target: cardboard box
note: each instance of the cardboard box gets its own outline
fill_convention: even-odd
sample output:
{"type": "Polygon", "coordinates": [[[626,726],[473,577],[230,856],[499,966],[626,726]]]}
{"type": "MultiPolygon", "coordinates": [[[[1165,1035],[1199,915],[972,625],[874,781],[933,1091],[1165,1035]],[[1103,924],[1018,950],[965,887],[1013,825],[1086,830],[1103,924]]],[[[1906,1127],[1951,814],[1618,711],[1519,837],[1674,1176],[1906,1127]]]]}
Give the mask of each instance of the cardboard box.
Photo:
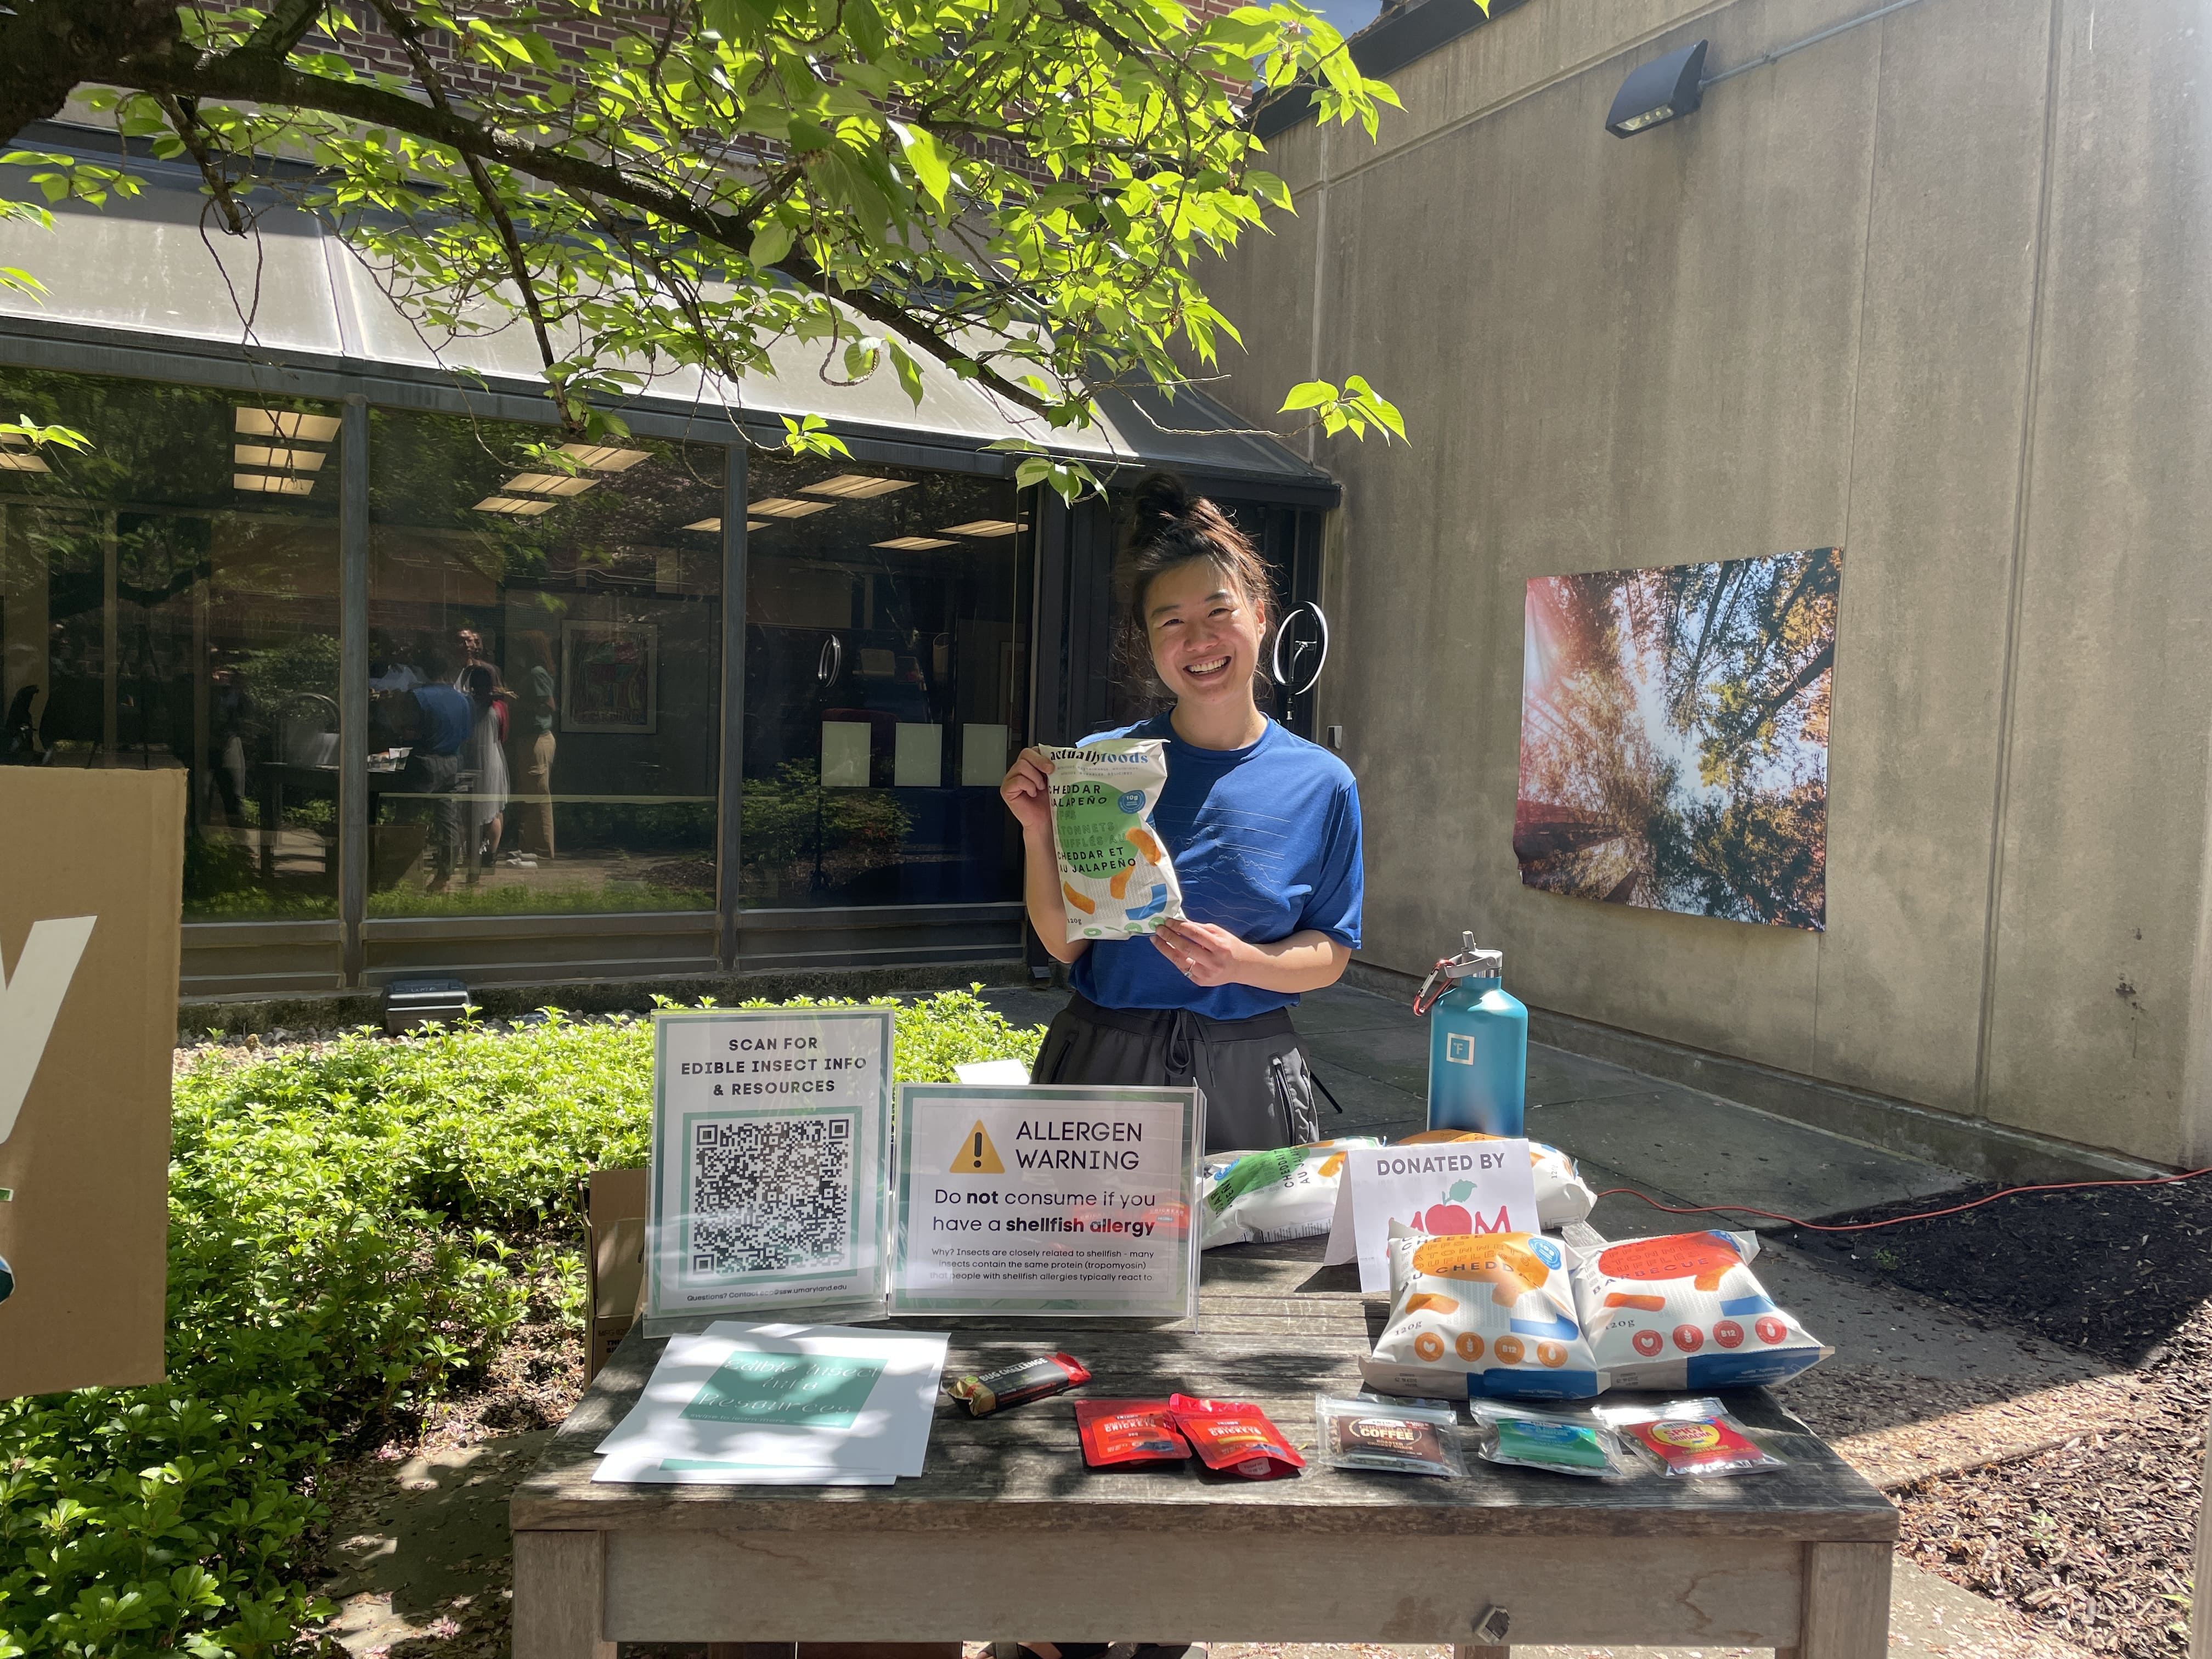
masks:
{"type": "Polygon", "coordinates": [[[83,1388],[150,1384],[163,1377],[171,1079],[176,1022],[186,774],[180,770],[0,768],[0,1256],[9,1265],[0,1311],[0,1398],[83,1388]]]}
{"type": "Polygon", "coordinates": [[[586,1358],[586,1383],[598,1374],[636,1319],[645,1301],[644,1254],[649,1171],[644,1168],[596,1170],[587,1177],[587,1304],[589,1313],[586,1358]]]}

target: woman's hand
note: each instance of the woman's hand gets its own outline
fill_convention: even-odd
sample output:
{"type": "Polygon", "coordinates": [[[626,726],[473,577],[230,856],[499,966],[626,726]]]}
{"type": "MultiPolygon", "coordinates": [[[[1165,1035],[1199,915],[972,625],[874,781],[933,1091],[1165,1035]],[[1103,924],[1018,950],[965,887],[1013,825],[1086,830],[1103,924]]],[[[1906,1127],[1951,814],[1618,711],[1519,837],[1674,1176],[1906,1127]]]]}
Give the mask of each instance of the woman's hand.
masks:
{"type": "Polygon", "coordinates": [[[1003,802],[1016,818],[1027,838],[1049,836],[1051,807],[1048,781],[1054,766],[1041,747],[1024,748],[1002,781],[1000,791],[1003,802]]]}
{"type": "Polygon", "coordinates": [[[1219,927],[1185,921],[1163,920],[1152,937],[1156,947],[1194,984],[1205,987],[1253,982],[1252,971],[1260,965],[1260,953],[1251,945],[1219,927]]]}

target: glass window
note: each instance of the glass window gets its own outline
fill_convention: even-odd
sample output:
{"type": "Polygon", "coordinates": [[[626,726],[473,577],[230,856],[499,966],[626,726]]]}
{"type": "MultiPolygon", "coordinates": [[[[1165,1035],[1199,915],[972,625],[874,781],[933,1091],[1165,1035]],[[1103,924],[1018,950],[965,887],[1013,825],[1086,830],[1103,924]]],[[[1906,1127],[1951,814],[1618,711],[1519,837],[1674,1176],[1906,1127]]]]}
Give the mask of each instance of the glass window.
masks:
{"type": "Polygon", "coordinates": [[[1029,672],[1026,574],[1030,542],[1010,481],[770,456],[750,465],[742,903],[762,908],[996,901],[1019,898],[1019,838],[996,793],[1018,736],[1026,730],[1029,672]]]}
{"type": "Polygon", "coordinates": [[[607,446],[561,445],[543,429],[379,410],[370,426],[372,534],[368,598],[371,774],[368,915],[374,916],[714,909],[714,904],[720,696],[722,450],[635,440],[607,446]]]}
{"type": "Polygon", "coordinates": [[[0,443],[0,763],[180,769],[190,773],[184,912],[185,921],[325,916],[336,914],[338,414],[314,404],[198,388],[0,369],[0,409],[85,434],[88,450],[0,443]]]}

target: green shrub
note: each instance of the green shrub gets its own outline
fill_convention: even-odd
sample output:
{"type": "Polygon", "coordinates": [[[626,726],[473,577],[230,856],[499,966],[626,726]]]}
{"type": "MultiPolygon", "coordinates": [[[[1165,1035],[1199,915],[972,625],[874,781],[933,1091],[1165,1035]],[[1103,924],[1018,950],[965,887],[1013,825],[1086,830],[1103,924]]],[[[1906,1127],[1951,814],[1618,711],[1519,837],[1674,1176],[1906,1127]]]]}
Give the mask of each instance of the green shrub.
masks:
{"type": "MultiPolygon", "coordinates": [[[[288,1650],[301,1626],[324,1614],[304,1581],[303,1540],[320,1514],[305,1485],[337,1443],[378,1411],[422,1402],[468,1379],[526,1314],[532,1277],[558,1262],[576,1272],[573,1247],[541,1244],[533,1261],[501,1235],[557,1236],[577,1224],[580,1178],[591,1169],[646,1161],[652,1026],[641,1018],[581,1024],[553,1014],[545,1023],[505,1034],[477,1024],[393,1042],[356,1034],[322,1048],[242,1061],[213,1055],[177,1079],[174,1097],[167,1384],[0,1402],[0,1656],[269,1655],[288,1650]]],[[[898,1006],[896,1075],[902,1081],[951,1080],[957,1062],[1034,1055],[1042,1031],[1015,1029],[965,991],[898,1006]]],[[[567,1285],[553,1299],[574,1320],[581,1291],[567,1285]]]]}

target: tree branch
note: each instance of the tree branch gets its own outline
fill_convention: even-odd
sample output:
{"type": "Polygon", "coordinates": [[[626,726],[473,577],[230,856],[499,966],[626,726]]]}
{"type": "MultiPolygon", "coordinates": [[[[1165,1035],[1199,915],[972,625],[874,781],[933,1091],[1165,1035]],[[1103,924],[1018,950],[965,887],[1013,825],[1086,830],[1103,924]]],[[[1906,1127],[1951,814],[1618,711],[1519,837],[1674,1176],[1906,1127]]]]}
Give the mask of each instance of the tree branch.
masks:
{"type": "Polygon", "coordinates": [[[325,0],[276,0],[260,21],[237,50],[242,53],[261,56],[279,62],[287,58],[319,19],[325,9],[325,0]]]}
{"type": "Polygon", "coordinates": [[[224,216],[230,235],[243,237],[248,233],[248,222],[205,142],[197,118],[196,106],[169,94],[155,94],[155,100],[200,170],[211,195],[224,216]]]}
{"type": "MultiPolygon", "coordinates": [[[[405,133],[467,157],[492,161],[579,196],[596,195],[659,216],[720,246],[743,254],[764,200],[742,213],[722,210],[607,164],[535,146],[462,116],[374,86],[330,79],[234,52],[201,64],[170,57],[139,58],[105,64],[83,77],[149,93],[222,98],[319,111],[405,133]]],[[[865,289],[842,289],[811,262],[793,253],[774,268],[812,292],[840,300],[864,316],[905,332],[939,359],[970,356],[951,339],[908,311],[865,289]]],[[[1048,405],[1031,390],[979,363],[979,379],[1011,402],[1041,414],[1048,405]]]]}

